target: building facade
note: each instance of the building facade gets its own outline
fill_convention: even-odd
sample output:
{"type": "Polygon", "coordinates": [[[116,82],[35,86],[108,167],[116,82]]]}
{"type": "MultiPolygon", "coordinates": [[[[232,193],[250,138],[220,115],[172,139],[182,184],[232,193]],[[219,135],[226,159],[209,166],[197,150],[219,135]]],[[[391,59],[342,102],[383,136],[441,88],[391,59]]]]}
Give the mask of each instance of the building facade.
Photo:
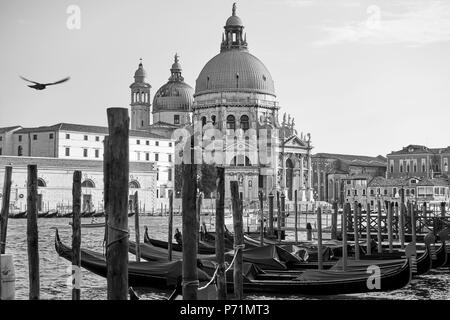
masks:
{"type": "Polygon", "coordinates": [[[388,163],[388,178],[426,177],[429,178],[438,177],[448,177],[450,172],[449,164],[450,156],[450,147],[444,148],[430,148],[420,145],[408,145],[400,150],[394,151],[387,155],[388,163]]]}
{"type": "Polygon", "coordinates": [[[319,153],[312,156],[313,178],[314,193],[316,200],[331,203],[337,201],[341,207],[345,202],[346,196],[345,184],[349,176],[353,176],[356,178],[361,176],[374,177],[381,176],[386,177],[386,158],[381,156],[375,157],[340,154],[319,153]]]}

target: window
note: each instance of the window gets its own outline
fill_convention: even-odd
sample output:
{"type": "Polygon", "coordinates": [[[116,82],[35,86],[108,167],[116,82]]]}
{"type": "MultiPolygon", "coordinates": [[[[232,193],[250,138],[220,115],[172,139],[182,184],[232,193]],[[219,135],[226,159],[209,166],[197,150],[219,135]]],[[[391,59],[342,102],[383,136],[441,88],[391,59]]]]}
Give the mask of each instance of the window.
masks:
{"type": "Polygon", "coordinates": [[[66,134],[66,139],[70,139],[70,134],[66,134]]]}
{"type": "Polygon", "coordinates": [[[2,138],[4,137],[0,136],[0,142],[4,139],[2,138]]]}
{"type": "Polygon", "coordinates": [[[413,166],[413,172],[416,173],[417,171],[417,163],[414,163],[413,166]]]}
{"type": "Polygon", "coordinates": [[[201,118],[202,126],[202,127],[205,126],[207,121],[205,116],[201,118]]]}
{"type": "Polygon", "coordinates": [[[18,137],[18,141],[21,142],[22,142],[22,135],[19,135],[18,137]]]}
{"type": "Polygon", "coordinates": [[[172,181],[172,170],[170,167],[168,170],[168,181],[172,181]]]}
{"type": "Polygon", "coordinates": [[[22,146],[18,146],[18,156],[22,156],[23,154],[23,147],[22,146]]]}
{"type": "Polygon", "coordinates": [[[366,191],[364,188],[362,191],[362,195],[365,196],[366,195],[366,191]]]}
{"type": "Polygon", "coordinates": [[[384,191],[384,195],[387,196],[388,195],[388,191],[386,188],[384,191]]]}
{"type": "Polygon", "coordinates": [[[99,142],[100,141],[100,137],[98,136],[96,136],[95,139],[96,142],[99,142]]]}
{"type": "Polygon", "coordinates": [[[0,148],[0,157],[2,154],[2,148],[0,148]]]}
{"type": "Polygon", "coordinates": [[[33,140],[37,140],[38,137],[35,133],[33,136],[33,140]]]}
{"type": "Polygon", "coordinates": [[[235,130],[235,117],[233,115],[229,115],[228,117],[227,115],[227,129],[234,130],[235,130]]]}
{"type": "Polygon", "coordinates": [[[139,145],[140,145],[140,140],[136,140],[136,144],[139,145]]]}
{"type": "Polygon", "coordinates": [[[52,133],[49,134],[49,139],[54,139],[54,134],[52,133]]]}
{"type": "Polygon", "coordinates": [[[159,141],[155,141],[155,146],[159,146],[159,141]]]}
{"type": "Polygon", "coordinates": [[[351,191],[349,190],[347,190],[347,195],[350,196],[351,195],[351,191]]]}
{"type": "Polygon", "coordinates": [[[403,161],[400,161],[400,169],[399,170],[401,174],[403,171],[403,161]]]}
{"type": "Polygon", "coordinates": [[[83,149],[83,155],[84,157],[88,157],[88,149],[83,149]]]}
{"type": "Polygon", "coordinates": [[[444,168],[443,171],[448,172],[448,158],[444,158],[444,159],[443,163],[444,161],[443,168],[444,168]]]}
{"type": "Polygon", "coordinates": [[[137,161],[140,161],[140,152],[136,152],[136,155],[137,161]]]}
{"type": "MultiPolygon", "coordinates": [[[[158,167],[156,174],[156,180],[159,181],[159,169],[158,167]]],[[[158,191],[158,190],[157,189],[157,191],[158,191]]]]}
{"type": "Polygon", "coordinates": [[[172,162],[172,155],[170,154],[168,154],[168,162],[172,162]]]}
{"type": "Polygon", "coordinates": [[[393,188],[393,196],[395,197],[397,193],[397,188],[393,188]]]}
{"type": "Polygon", "coordinates": [[[172,147],[172,142],[169,142],[169,147],[172,147]]]}
{"type": "Polygon", "coordinates": [[[83,181],[81,185],[82,188],[95,188],[95,183],[91,180],[88,179],[88,180],[83,181]]]}
{"type": "Polygon", "coordinates": [[[211,116],[212,124],[215,125],[216,123],[216,116],[214,115],[211,116]]]}
{"type": "Polygon", "coordinates": [[[155,153],[155,161],[159,161],[159,154],[157,153],[155,153]]]}
{"type": "Polygon", "coordinates": [[[358,194],[358,190],[354,190],[354,196],[357,196],[358,194]]]}
{"type": "Polygon", "coordinates": [[[146,143],[146,145],[150,145],[150,141],[147,140],[146,143]]]}
{"type": "Polygon", "coordinates": [[[422,165],[421,163],[422,168],[422,172],[426,172],[426,160],[424,159],[422,159],[422,165]]]}
{"type": "Polygon", "coordinates": [[[84,140],[87,141],[88,141],[88,136],[86,135],[84,135],[84,140]]]}
{"type": "Polygon", "coordinates": [[[38,178],[37,182],[37,186],[40,187],[46,187],[46,183],[45,182],[42,178],[38,178]]]}
{"type": "Polygon", "coordinates": [[[249,129],[249,117],[247,115],[243,115],[242,117],[241,115],[240,122],[240,128],[245,131],[249,129]]]}
{"type": "Polygon", "coordinates": [[[372,189],[370,189],[370,195],[373,196],[374,196],[374,190],[372,189]]]}
{"type": "Polygon", "coordinates": [[[95,158],[99,158],[99,151],[97,148],[95,151],[95,158]]]}
{"type": "Polygon", "coordinates": [[[178,115],[174,115],[174,124],[178,125],[179,123],[180,125],[180,116],[178,115]]]}
{"type": "Polygon", "coordinates": [[[393,173],[394,171],[394,162],[392,159],[390,162],[390,172],[393,173]]]}
{"type": "Polygon", "coordinates": [[[148,153],[146,153],[146,161],[149,161],[150,157],[150,154],[148,153]]]}
{"type": "Polygon", "coordinates": [[[65,148],[65,156],[70,156],[70,148],[65,148]]]}
{"type": "Polygon", "coordinates": [[[409,173],[410,171],[410,166],[409,161],[406,166],[406,172],[409,173]]]}

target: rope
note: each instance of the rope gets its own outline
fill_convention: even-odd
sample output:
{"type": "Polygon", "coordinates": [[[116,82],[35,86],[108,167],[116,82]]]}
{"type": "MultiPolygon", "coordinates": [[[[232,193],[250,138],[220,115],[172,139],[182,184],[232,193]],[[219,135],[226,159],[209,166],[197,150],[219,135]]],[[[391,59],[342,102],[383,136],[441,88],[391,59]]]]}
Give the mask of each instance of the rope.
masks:
{"type": "Polygon", "coordinates": [[[196,285],[198,286],[199,284],[199,280],[190,280],[192,281],[183,280],[182,283],[182,287],[190,285],[196,285]]]}
{"type": "Polygon", "coordinates": [[[198,288],[199,292],[201,290],[207,289],[206,288],[209,286],[215,281],[219,268],[219,266],[218,264],[213,275],[210,281],[204,286],[200,288],[198,288]]]}
{"type": "Polygon", "coordinates": [[[236,245],[234,246],[235,252],[234,256],[232,261],[228,267],[225,271],[225,273],[229,271],[232,267],[233,266],[236,259],[237,255],[239,251],[240,250],[245,248],[245,244],[240,244],[242,245],[236,245]]]}
{"type": "Polygon", "coordinates": [[[125,235],[107,244],[106,249],[107,249],[114,244],[123,240],[129,237],[129,233],[128,230],[118,228],[113,226],[108,223],[108,228],[124,233],[125,235]]]}

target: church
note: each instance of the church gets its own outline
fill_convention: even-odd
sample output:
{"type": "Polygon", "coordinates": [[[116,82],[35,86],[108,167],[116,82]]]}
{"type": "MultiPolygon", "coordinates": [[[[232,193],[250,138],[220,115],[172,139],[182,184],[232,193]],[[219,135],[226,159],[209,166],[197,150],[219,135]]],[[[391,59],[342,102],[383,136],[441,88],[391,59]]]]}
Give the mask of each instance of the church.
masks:
{"type": "Polygon", "coordinates": [[[133,129],[147,130],[153,133],[170,137],[175,141],[175,165],[190,161],[189,156],[182,153],[188,136],[193,134],[197,137],[195,145],[200,148],[199,163],[206,163],[225,167],[226,203],[230,203],[230,181],[239,181],[239,194],[245,205],[258,202],[258,192],[263,192],[264,197],[279,192],[284,193],[288,202],[293,200],[296,191],[299,201],[313,201],[311,152],[312,148],[310,135],[297,135],[294,120],[284,114],[281,121],[280,112],[281,108],[276,98],[274,80],[263,62],[249,52],[243,21],[236,13],[236,5],[233,4],[231,16],[226,20],[219,53],[206,63],[196,79],[195,90],[184,82],[181,65],[177,54],[170,70],[171,74],[169,81],[156,92],[153,101],[153,106],[149,103],[150,85],[144,81],[146,73],[141,62],[135,76],[136,81],[131,86],[131,113],[133,129]]]}

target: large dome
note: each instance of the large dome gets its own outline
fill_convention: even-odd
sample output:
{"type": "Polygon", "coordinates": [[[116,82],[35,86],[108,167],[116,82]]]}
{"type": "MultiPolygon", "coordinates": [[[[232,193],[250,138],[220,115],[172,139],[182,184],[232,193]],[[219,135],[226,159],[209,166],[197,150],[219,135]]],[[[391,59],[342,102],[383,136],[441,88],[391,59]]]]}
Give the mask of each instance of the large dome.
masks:
{"type": "Polygon", "coordinates": [[[269,71],[261,61],[246,50],[232,49],[234,50],[223,51],[211,59],[202,70],[196,82],[195,96],[207,93],[228,91],[241,92],[249,92],[267,94],[275,96],[274,82],[269,71]]]}

